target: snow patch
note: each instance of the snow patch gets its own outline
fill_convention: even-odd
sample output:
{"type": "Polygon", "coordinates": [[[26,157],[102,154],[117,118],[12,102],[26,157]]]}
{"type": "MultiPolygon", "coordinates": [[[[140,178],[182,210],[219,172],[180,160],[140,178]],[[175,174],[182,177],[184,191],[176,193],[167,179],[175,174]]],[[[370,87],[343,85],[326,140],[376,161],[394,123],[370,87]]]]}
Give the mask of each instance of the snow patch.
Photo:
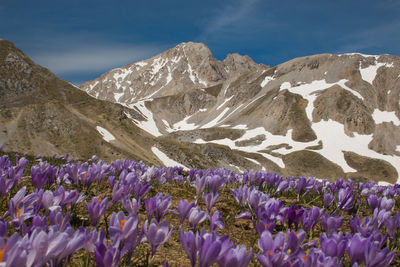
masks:
{"type": "Polygon", "coordinates": [[[247,158],[247,160],[252,162],[256,164],[257,165],[261,165],[259,162],[251,158],[245,157],[246,160],[247,158]]]}
{"type": "Polygon", "coordinates": [[[390,186],[394,184],[392,184],[387,182],[381,181],[380,180],[377,184],[379,185],[377,186],[390,186]]]}
{"type": "Polygon", "coordinates": [[[108,142],[115,140],[115,137],[107,130],[99,126],[96,126],[96,130],[100,133],[105,141],[108,142]]]}
{"type": "Polygon", "coordinates": [[[285,82],[281,85],[280,90],[286,89],[295,94],[300,94],[303,98],[307,100],[308,102],[306,109],[306,113],[309,120],[312,121],[312,114],[314,107],[314,101],[317,97],[317,92],[324,90],[333,86],[334,85],[338,85],[347,90],[357,97],[363,100],[363,97],[357,92],[349,88],[344,84],[349,80],[343,79],[335,83],[328,83],[324,80],[316,80],[311,83],[307,84],[303,84],[292,88],[289,82],[285,82]]]}
{"type": "Polygon", "coordinates": [[[394,111],[389,112],[387,111],[382,111],[378,109],[375,109],[372,115],[373,118],[375,122],[375,124],[379,124],[385,122],[391,122],[396,126],[400,126],[400,121],[396,115],[394,111]]]}
{"type": "Polygon", "coordinates": [[[164,153],[157,148],[153,146],[151,149],[153,153],[157,156],[166,167],[176,167],[174,166],[182,167],[186,170],[189,170],[189,168],[170,158],[164,153]]]}
{"type": "Polygon", "coordinates": [[[97,81],[93,84],[89,85],[89,88],[88,92],[92,91],[94,87],[96,87],[99,83],[99,81],[97,81]]]}
{"type": "Polygon", "coordinates": [[[128,105],[129,108],[134,109],[135,109],[141,113],[145,119],[144,121],[139,121],[135,119],[134,119],[130,116],[128,116],[137,126],[154,136],[160,136],[162,135],[159,130],[155,122],[152,112],[148,109],[147,109],[145,105],[145,101],[140,101],[132,105],[128,105]]]}
{"type": "Polygon", "coordinates": [[[171,61],[176,64],[177,63],[181,60],[181,56],[177,57],[179,56],[175,56],[171,61]]]}
{"type": "Polygon", "coordinates": [[[229,110],[229,108],[225,108],[223,112],[222,112],[213,120],[202,126],[200,127],[203,128],[210,128],[216,126],[216,125],[223,117],[229,110]]]}
{"type": "Polygon", "coordinates": [[[183,119],[184,120],[178,122],[173,125],[173,129],[180,130],[193,130],[197,128],[196,124],[194,123],[190,123],[186,122],[191,118],[191,115],[187,116],[183,119]]]}
{"type": "Polygon", "coordinates": [[[281,90],[290,89],[291,87],[291,86],[290,82],[285,82],[281,84],[280,89],[281,90]]]}
{"type": "Polygon", "coordinates": [[[397,145],[396,147],[396,151],[400,152],[400,145],[397,145]]]}
{"type": "Polygon", "coordinates": [[[154,59],[153,64],[152,62],[152,67],[153,67],[151,72],[152,74],[153,75],[154,75],[160,71],[165,65],[166,63],[167,65],[168,59],[164,59],[159,57],[159,58],[154,59]]]}
{"type": "Polygon", "coordinates": [[[117,83],[120,79],[123,80],[128,76],[128,75],[132,73],[132,71],[128,69],[117,69],[114,74],[113,77],[117,83]]]}
{"type": "Polygon", "coordinates": [[[390,68],[388,67],[393,67],[393,64],[391,63],[377,63],[376,58],[375,60],[375,65],[371,65],[367,67],[362,69],[360,63],[360,69],[359,69],[362,79],[366,81],[372,85],[377,73],[377,71],[380,67],[384,66],[390,68]]]}
{"type": "Polygon", "coordinates": [[[195,78],[194,74],[193,76],[193,71],[190,64],[188,64],[189,78],[190,76],[191,81],[195,84],[196,83],[195,78]]]}
{"type": "Polygon", "coordinates": [[[120,103],[119,100],[124,94],[124,92],[120,93],[114,93],[114,96],[115,102],[120,103]]]}
{"type": "MultiPolygon", "coordinates": [[[[322,121],[317,123],[313,123],[312,127],[318,138],[322,140],[323,146],[321,150],[315,151],[326,158],[342,167],[345,172],[355,170],[348,165],[344,159],[343,151],[350,151],[362,156],[384,160],[391,164],[396,170],[399,175],[400,173],[400,157],[380,154],[368,148],[368,145],[372,139],[372,135],[361,135],[354,133],[354,137],[347,136],[344,132],[344,125],[332,120],[322,121]]],[[[399,177],[397,183],[400,183],[400,179],[399,177]]]]}
{"type": "Polygon", "coordinates": [[[248,128],[246,127],[248,126],[243,124],[239,124],[231,128],[234,129],[238,129],[247,130],[248,128]]]}
{"type": "Polygon", "coordinates": [[[224,102],[217,107],[216,110],[218,110],[222,107],[233,98],[233,94],[232,96],[224,100],[224,102]]]}
{"type": "Polygon", "coordinates": [[[143,67],[147,65],[148,65],[148,63],[143,61],[141,61],[134,64],[137,65],[141,67],[143,67]]]}
{"type": "Polygon", "coordinates": [[[167,77],[166,84],[165,85],[169,84],[172,80],[172,75],[170,71],[170,69],[168,66],[168,70],[169,72],[167,77]]]}
{"type": "Polygon", "coordinates": [[[270,76],[269,76],[265,77],[265,79],[261,82],[260,86],[263,87],[265,87],[270,81],[274,80],[274,78],[270,76]]]}

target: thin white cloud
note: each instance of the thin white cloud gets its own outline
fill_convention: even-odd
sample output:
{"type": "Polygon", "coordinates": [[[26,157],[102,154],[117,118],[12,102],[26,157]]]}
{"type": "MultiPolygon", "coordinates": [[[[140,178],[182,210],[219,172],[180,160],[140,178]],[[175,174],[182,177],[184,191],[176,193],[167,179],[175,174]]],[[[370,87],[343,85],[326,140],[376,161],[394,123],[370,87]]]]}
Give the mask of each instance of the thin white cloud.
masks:
{"type": "Polygon", "coordinates": [[[149,58],[165,50],[169,46],[149,43],[143,43],[133,44],[107,40],[90,34],[61,35],[40,34],[40,36],[46,36],[41,38],[37,36],[31,42],[28,54],[35,62],[49,69],[58,75],[83,74],[87,73],[104,72],[116,67],[120,67],[140,60],[149,58]]]}
{"type": "Polygon", "coordinates": [[[86,44],[82,47],[77,47],[46,52],[40,51],[32,55],[32,58],[39,64],[48,68],[52,71],[60,75],[81,72],[98,72],[125,65],[139,60],[148,58],[153,56],[160,51],[160,47],[149,45],[144,46],[116,44],[102,44],[95,43],[91,44],[86,44]]]}
{"type": "Polygon", "coordinates": [[[400,36],[398,33],[398,29],[400,29],[400,20],[393,21],[387,22],[380,25],[357,32],[345,37],[340,41],[342,44],[335,53],[354,52],[358,52],[372,50],[379,50],[383,49],[387,50],[388,46],[400,52],[400,49],[398,45],[400,42],[400,36]]]}
{"type": "Polygon", "coordinates": [[[216,38],[223,33],[235,31],[239,28],[245,28],[256,18],[251,16],[252,11],[253,12],[256,5],[259,0],[243,0],[241,1],[236,1],[236,3],[224,6],[224,8],[218,10],[209,18],[207,20],[198,39],[205,39],[216,38]]]}

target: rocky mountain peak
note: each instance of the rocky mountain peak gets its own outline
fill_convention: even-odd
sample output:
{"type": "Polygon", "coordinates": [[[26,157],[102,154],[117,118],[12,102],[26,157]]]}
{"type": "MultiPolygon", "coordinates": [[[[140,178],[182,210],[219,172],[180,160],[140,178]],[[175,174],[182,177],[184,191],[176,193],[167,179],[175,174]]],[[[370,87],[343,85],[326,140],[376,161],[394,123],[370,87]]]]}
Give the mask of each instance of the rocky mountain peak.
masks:
{"type": "Polygon", "coordinates": [[[48,70],[36,64],[20,50],[14,46],[14,44],[5,40],[0,40],[0,103],[6,105],[14,101],[21,102],[37,95],[39,90],[43,88],[47,81],[55,78],[55,75],[48,70]]]}
{"type": "Polygon", "coordinates": [[[112,70],[95,80],[87,82],[81,85],[80,88],[96,98],[119,103],[133,104],[146,99],[152,99],[158,97],[163,97],[187,92],[192,89],[202,89],[212,87],[223,83],[231,78],[250,71],[265,68],[265,66],[254,63],[249,57],[241,56],[237,54],[228,56],[226,60],[222,62],[214,58],[208,47],[202,43],[189,42],[182,43],[164,52],[149,59],[138,62],[116,69],[112,70]]]}
{"type": "MultiPolygon", "coordinates": [[[[326,178],[366,176],[371,179],[394,181],[400,172],[400,101],[400,62],[398,57],[387,55],[374,56],[358,54],[325,54],[308,56],[294,59],[272,68],[255,62],[249,57],[235,53],[227,55],[223,61],[216,60],[204,44],[190,42],[181,44],[153,58],[132,64],[124,68],[113,70],[99,78],[82,85],[81,89],[98,98],[127,105],[136,115],[130,114],[133,123],[155,137],[178,140],[185,149],[189,147],[213,159],[216,165],[238,170],[251,163],[256,167],[287,175],[307,175],[326,178]]],[[[178,152],[179,148],[161,145],[156,148],[168,153],[176,161],[191,167],[193,153],[178,152]]]]}

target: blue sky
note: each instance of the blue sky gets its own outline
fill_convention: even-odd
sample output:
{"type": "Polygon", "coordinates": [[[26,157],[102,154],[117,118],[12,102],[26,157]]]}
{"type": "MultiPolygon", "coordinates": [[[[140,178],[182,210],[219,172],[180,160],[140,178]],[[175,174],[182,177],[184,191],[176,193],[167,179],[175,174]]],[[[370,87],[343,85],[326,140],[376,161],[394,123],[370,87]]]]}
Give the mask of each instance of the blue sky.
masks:
{"type": "Polygon", "coordinates": [[[391,54],[400,55],[400,0],[307,0],[299,1],[289,0],[271,1],[267,0],[217,1],[213,0],[193,1],[188,0],[110,1],[58,0],[54,1],[42,0],[0,0],[0,38],[10,40],[38,63],[50,69],[60,77],[76,84],[96,78],[108,70],[156,55],[182,42],[192,41],[205,43],[216,58],[223,60],[228,53],[238,53],[248,55],[258,63],[274,66],[292,58],[321,53],[335,53],[360,52],[368,54],[391,54]]]}

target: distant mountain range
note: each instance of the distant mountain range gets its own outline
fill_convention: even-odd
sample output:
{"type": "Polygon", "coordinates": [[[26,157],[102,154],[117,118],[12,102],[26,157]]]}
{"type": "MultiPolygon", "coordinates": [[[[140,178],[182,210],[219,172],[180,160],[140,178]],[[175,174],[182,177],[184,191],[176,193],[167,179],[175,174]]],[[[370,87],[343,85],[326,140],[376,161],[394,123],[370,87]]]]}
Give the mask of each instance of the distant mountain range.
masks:
{"type": "Polygon", "coordinates": [[[154,165],[178,165],[188,168],[225,168],[239,172],[250,170],[264,170],[286,176],[311,176],[333,180],[339,178],[367,179],[396,183],[400,172],[400,58],[392,55],[373,56],[360,54],[326,54],[297,58],[274,67],[258,64],[246,55],[230,54],[222,62],[215,59],[205,44],[188,42],[181,44],[152,58],[109,71],[95,80],[84,83],[78,88],[58,78],[48,70],[35,64],[10,42],[2,40],[0,46],[0,145],[4,144],[5,149],[42,155],[68,153],[77,158],[87,158],[95,154],[106,160],[128,157],[154,165]]]}

